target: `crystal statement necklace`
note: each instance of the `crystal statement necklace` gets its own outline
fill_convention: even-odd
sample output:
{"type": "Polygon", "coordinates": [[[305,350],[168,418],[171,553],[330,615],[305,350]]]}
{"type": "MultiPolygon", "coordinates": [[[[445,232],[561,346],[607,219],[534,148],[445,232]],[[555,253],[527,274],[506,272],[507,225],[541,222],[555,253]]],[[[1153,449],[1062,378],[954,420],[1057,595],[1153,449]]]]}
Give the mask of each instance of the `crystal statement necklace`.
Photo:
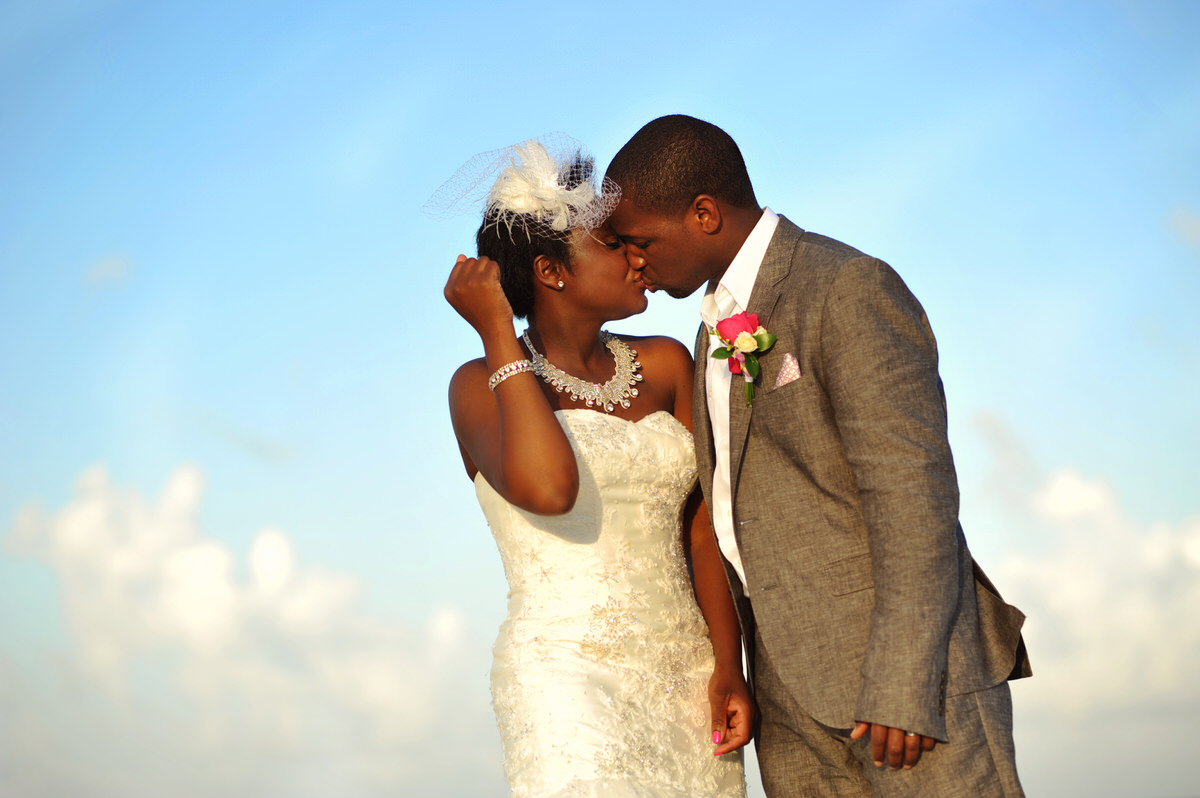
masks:
{"type": "Polygon", "coordinates": [[[610,413],[619,405],[624,408],[630,408],[630,400],[638,395],[637,383],[643,380],[643,376],[637,372],[641,367],[640,361],[636,360],[636,351],[611,333],[601,330],[600,337],[614,357],[616,366],[614,376],[603,385],[587,382],[565,373],[551,363],[535,349],[526,330],[521,337],[531,354],[532,371],[559,392],[568,394],[573,401],[583,400],[587,407],[598,407],[610,413]]]}

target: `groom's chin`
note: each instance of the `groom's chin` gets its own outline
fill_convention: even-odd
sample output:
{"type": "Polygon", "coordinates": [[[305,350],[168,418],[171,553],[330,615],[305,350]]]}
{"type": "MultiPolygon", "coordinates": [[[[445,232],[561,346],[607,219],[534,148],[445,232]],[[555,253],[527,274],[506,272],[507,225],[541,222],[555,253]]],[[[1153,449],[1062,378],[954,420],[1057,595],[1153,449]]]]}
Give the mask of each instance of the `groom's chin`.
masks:
{"type": "Polygon", "coordinates": [[[695,293],[698,289],[699,285],[690,289],[682,287],[669,287],[660,289],[673,298],[678,299],[684,299],[689,297],[695,293]]]}

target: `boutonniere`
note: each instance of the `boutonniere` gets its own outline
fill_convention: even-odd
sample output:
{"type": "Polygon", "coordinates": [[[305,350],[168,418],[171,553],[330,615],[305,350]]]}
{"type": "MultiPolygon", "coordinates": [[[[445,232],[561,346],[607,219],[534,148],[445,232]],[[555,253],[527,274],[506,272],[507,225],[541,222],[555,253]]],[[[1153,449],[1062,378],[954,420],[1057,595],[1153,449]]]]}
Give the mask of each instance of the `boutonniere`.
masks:
{"type": "Polygon", "coordinates": [[[760,373],[759,356],[771,349],[777,339],[758,323],[757,314],[743,312],[718,321],[714,330],[709,334],[716,335],[724,345],[710,353],[713,358],[726,361],[731,374],[739,374],[743,376],[747,404],[752,406],[755,392],[755,381],[760,373]]]}

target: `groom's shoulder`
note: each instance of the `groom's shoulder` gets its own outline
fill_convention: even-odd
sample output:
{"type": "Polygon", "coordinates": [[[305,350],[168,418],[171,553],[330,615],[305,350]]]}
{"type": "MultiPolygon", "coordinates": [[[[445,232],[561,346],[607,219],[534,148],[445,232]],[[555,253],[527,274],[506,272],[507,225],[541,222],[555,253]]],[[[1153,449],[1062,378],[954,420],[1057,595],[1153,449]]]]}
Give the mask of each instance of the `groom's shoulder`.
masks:
{"type": "Polygon", "coordinates": [[[811,258],[833,264],[870,256],[860,250],[837,239],[797,226],[784,216],[780,216],[780,223],[778,229],[782,243],[794,245],[793,258],[811,258]]]}
{"type": "Polygon", "coordinates": [[[769,252],[768,257],[785,269],[789,282],[796,291],[803,291],[811,296],[813,291],[821,293],[848,271],[855,271],[854,265],[858,264],[870,268],[879,261],[860,250],[835,238],[800,228],[781,217],[779,230],[780,236],[775,243],[780,249],[772,256],[769,252]]]}

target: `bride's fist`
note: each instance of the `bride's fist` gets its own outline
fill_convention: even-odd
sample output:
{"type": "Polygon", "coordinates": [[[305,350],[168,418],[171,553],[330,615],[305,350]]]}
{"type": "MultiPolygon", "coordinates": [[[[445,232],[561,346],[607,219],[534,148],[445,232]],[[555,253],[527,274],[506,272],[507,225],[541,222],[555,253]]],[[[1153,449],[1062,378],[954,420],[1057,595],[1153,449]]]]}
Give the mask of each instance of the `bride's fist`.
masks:
{"type": "Polygon", "coordinates": [[[459,254],[444,290],[444,296],[451,306],[482,336],[499,333],[512,335],[513,311],[501,287],[499,265],[488,257],[470,258],[459,254]]]}

